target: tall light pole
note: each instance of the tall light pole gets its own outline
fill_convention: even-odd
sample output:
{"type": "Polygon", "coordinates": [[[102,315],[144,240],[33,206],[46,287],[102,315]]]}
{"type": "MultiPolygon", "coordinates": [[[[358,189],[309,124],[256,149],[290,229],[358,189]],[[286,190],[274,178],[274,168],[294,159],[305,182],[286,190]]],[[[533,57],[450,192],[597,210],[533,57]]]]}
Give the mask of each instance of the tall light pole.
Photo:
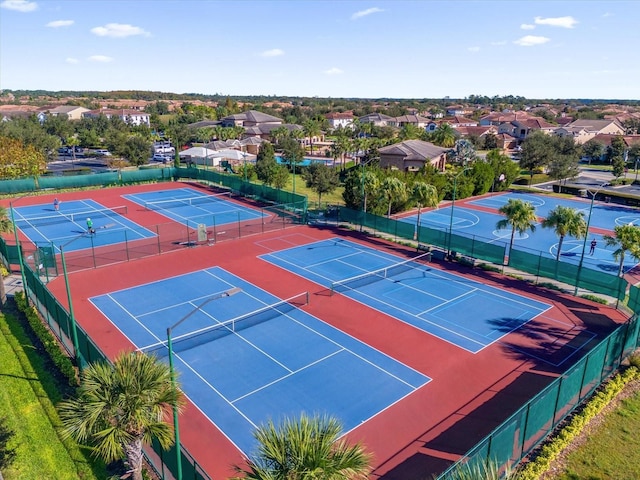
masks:
{"type": "MultiPolygon", "coordinates": [[[[226,291],[213,295],[197,306],[190,312],[173,325],[167,328],[167,344],[169,360],[170,377],[174,388],[177,388],[176,378],[173,361],[173,350],[171,332],[177,327],[209,303],[218,299],[234,295],[242,291],[240,287],[235,287],[226,291]]],[[[182,480],[181,446],[180,442],[178,413],[178,405],[173,405],[174,436],[177,456],[177,463],[176,480],[182,480]]]]}
{"type": "Polygon", "coordinates": [[[457,178],[471,168],[466,166],[464,169],[454,176],[452,198],[450,218],[449,233],[448,252],[450,256],[451,253],[452,230],[453,226],[454,210],[457,188],[457,178]]]}
{"type": "Polygon", "coordinates": [[[574,296],[577,296],[579,288],[579,282],[581,271],[583,267],[584,257],[589,234],[589,229],[591,217],[595,199],[597,195],[602,189],[606,184],[606,182],[598,187],[595,191],[585,190],[592,196],[588,215],[585,235],[583,244],[582,249],[581,256],[576,276],[576,283],[574,292],[574,296]]]}

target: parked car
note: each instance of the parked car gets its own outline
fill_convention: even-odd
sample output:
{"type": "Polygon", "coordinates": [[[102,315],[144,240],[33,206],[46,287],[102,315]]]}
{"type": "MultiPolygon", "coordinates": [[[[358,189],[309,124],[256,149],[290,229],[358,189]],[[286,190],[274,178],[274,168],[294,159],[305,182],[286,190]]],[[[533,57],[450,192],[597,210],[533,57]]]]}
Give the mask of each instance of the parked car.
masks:
{"type": "Polygon", "coordinates": [[[98,149],[94,152],[96,156],[111,156],[111,154],[108,150],[104,149],[98,149]]]}
{"type": "Polygon", "coordinates": [[[166,162],[166,156],[163,154],[159,153],[155,153],[152,158],[152,161],[166,162]]]}

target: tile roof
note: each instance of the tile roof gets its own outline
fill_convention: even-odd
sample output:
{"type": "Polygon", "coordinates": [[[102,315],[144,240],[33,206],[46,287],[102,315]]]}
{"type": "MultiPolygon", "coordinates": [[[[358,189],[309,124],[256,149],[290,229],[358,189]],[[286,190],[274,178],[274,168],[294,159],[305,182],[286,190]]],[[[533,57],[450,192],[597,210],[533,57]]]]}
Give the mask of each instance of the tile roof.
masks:
{"type": "Polygon", "coordinates": [[[407,140],[400,143],[395,144],[380,148],[379,153],[384,154],[400,156],[407,160],[425,160],[435,158],[451,149],[437,146],[431,143],[420,140],[407,140]]]}

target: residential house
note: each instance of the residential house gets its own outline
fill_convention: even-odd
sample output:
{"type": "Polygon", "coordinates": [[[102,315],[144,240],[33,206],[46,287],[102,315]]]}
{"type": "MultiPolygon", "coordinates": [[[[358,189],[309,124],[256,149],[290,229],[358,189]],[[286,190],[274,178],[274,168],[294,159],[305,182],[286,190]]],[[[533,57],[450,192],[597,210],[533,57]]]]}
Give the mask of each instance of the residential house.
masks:
{"type": "Polygon", "coordinates": [[[379,149],[380,159],[380,167],[385,168],[397,169],[404,171],[417,171],[427,163],[432,165],[440,171],[444,171],[446,163],[447,153],[450,149],[437,146],[431,143],[420,140],[407,140],[402,142],[384,147],[379,149]]]}
{"type": "Polygon", "coordinates": [[[445,112],[445,116],[460,116],[469,115],[473,113],[473,109],[469,107],[466,107],[462,105],[454,105],[446,107],[445,112]]]}
{"type": "Polygon", "coordinates": [[[475,120],[461,116],[454,116],[450,117],[446,117],[442,119],[441,123],[445,123],[449,124],[453,128],[457,129],[461,127],[474,127],[478,125],[478,122],[475,120]]]}
{"type": "Polygon", "coordinates": [[[102,108],[104,109],[92,110],[82,113],[83,118],[96,118],[102,115],[109,119],[113,117],[119,117],[124,122],[130,125],[145,125],[150,126],[150,115],[147,113],[131,109],[112,109],[102,108]]]}
{"type": "Polygon", "coordinates": [[[625,132],[621,124],[615,119],[592,120],[584,119],[579,119],[567,124],[567,127],[580,127],[585,129],[585,130],[594,134],[623,135],[625,132]]]}
{"type": "Polygon", "coordinates": [[[66,116],[70,120],[78,120],[82,119],[83,113],[91,111],[84,107],[78,106],[62,105],[47,110],[44,112],[52,116],[66,116]]]}
{"type": "Polygon", "coordinates": [[[277,117],[253,110],[250,110],[245,112],[228,116],[221,119],[221,126],[226,127],[230,127],[239,126],[245,128],[266,125],[271,125],[282,126],[283,120],[277,117]]]}
{"type": "Polygon", "coordinates": [[[335,129],[339,127],[346,128],[353,128],[353,121],[355,117],[352,112],[333,112],[325,114],[325,116],[331,128],[335,129]]]}
{"type": "Polygon", "coordinates": [[[480,118],[479,125],[484,126],[493,125],[498,126],[504,123],[512,122],[513,121],[524,120],[532,117],[531,115],[525,112],[510,112],[506,113],[502,112],[493,112],[480,118]]]}
{"type": "Polygon", "coordinates": [[[391,124],[398,127],[402,127],[406,125],[413,125],[419,128],[426,128],[431,121],[430,119],[416,114],[417,115],[405,115],[398,117],[393,118],[393,123],[391,124]]]}
{"type": "Polygon", "coordinates": [[[0,111],[0,121],[5,122],[10,121],[14,119],[21,118],[29,118],[35,115],[37,118],[40,124],[43,124],[46,118],[46,114],[44,112],[40,112],[32,110],[18,110],[14,109],[12,110],[6,110],[0,111]]]}
{"type": "Polygon", "coordinates": [[[394,122],[394,118],[390,116],[384,114],[378,113],[371,113],[358,118],[359,124],[365,124],[369,123],[380,127],[392,125],[394,122]]]}
{"type": "Polygon", "coordinates": [[[506,133],[514,137],[520,142],[526,139],[529,134],[534,131],[542,131],[546,133],[553,133],[557,128],[557,126],[549,123],[543,119],[538,117],[531,117],[526,119],[512,121],[503,123],[498,126],[498,133],[506,133]]]}
{"type": "Polygon", "coordinates": [[[625,132],[621,124],[616,119],[600,120],[594,120],[578,119],[554,130],[554,134],[561,136],[571,136],[577,144],[583,144],[597,136],[608,135],[623,135],[625,132]]]}

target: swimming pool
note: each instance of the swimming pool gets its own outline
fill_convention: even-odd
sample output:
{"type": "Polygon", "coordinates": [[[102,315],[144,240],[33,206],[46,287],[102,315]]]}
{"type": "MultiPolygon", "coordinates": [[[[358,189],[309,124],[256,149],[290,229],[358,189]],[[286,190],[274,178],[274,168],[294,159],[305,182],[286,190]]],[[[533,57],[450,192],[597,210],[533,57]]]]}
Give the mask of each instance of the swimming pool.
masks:
{"type": "MultiPolygon", "coordinates": [[[[302,162],[297,163],[296,166],[309,166],[313,163],[322,163],[328,166],[333,166],[334,162],[333,158],[309,158],[305,157],[302,162]]],[[[279,156],[275,156],[276,162],[279,164],[289,164],[283,158],[279,156]]]]}

